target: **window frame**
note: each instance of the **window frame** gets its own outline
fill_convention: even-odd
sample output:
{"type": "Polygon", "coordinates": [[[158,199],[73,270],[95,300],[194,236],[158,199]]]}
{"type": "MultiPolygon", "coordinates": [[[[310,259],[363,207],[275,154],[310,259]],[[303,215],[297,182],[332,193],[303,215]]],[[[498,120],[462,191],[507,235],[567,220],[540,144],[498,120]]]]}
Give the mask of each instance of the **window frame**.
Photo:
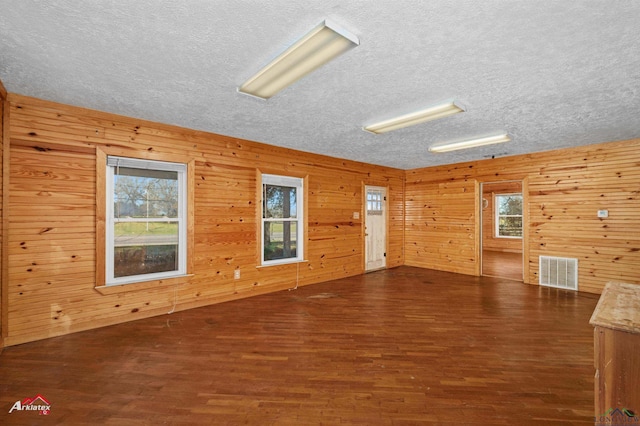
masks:
{"type": "Polygon", "coordinates": [[[305,220],[305,179],[300,177],[261,173],[259,189],[260,195],[260,209],[259,213],[260,223],[260,243],[259,247],[260,255],[260,265],[265,266],[282,265],[303,262],[305,245],[304,242],[306,233],[305,220]],[[265,222],[279,222],[285,220],[296,223],[296,256],[292,257],[270,260],[265,260],[265,241],[264,237],[265,227],[265,222]],[[265,189],[265,185],[278,186],[283,186],[296,188],[296,218],[266,218],[264,208],[266,199],[264,199],[265,189]]]}
{"type": "Polygon", "coordinates": [[[151,289],[167,286],[189,284],[192,275],[193,265],[192,255],[194,248],[194,202],[195,160],[185,155],[135,151],[112,146],[100,146],[95,148],[96,160],[96,279],[94,289],[102,295],[116,294],[129,291],[151,289]],[[121,157],[134,160],[153,161],[164,163],[180,163],[186,166],[186,172],[184,176],[184,183],[186,187],[183,193],[186,204],[183,216],[184,220],[185,232],[183,243],[185,265],[181,274],[175,273],[163,277],[159,276],[151,277],[151,274],[137,275],[140,279],[126,283],[107,283],[107,264],[113,260],[107,258],[107,227],[108,223],[107,212],[107,156],[121,157]]]}
{"type": "Polygon", "coordinates": [[[523,194],[520,192],[516,192],[512,193],[497,193],[493,194],[494,210],[494,238],[517,239],[522,239],[524,235],[524,211],[522,211],[520,215],[501,215],[499,209],[499,197],[519,196],[523,203],[523,194]],[[518,236],[500,235],[500,217],[520,217],[522,225],[521,229],[522,235],[518,236]]]}

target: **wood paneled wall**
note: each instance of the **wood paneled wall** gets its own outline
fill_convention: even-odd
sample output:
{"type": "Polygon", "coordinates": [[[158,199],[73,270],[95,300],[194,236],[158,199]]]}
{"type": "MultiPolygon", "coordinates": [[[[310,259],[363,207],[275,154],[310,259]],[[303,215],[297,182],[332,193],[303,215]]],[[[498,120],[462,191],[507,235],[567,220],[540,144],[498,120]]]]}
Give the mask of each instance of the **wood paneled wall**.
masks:
{"type": "Polygon", "coordinates": [[[408,265],[479,276],[480,183],[522,179],[526,221],[524,253],[526,282],[537,283],[539,254],[579,258],[579,290],[599,293],[609,280],[640,283],[640,139],[549,152],[405,171],[322,156],[9,94],[4,116],[2,189],[2,274],[0,319],[5,346],[141,318],[363,273],[364,269],[363,220],[352,218],[355,211],[363,218],[363,185],[387,186],[389,219],[387,267],[408,265]],[[96,148],[142,158],[160,154],[185,156],[195,162],[192,276],[177,285],[99,293],[96,288],[96,148]],[[258,266],[259,195],[256,187],[260,172],[306,177],[308,238],[305,263],[262,268],[258,266]],[[609,209],[609,218],[597,218],[597,210],[609,209]],[[234,281],[234,270],[240,270],[241,278],[234,281]]]}
{"type": "Polygon", "coordinates": [[[47,102],[10,93],[10,174],[8,199],[8,228],[4,236],[8,241],[7,283],[3,283],[7,301],[5,344],[9,345],[225,301],[363,273],[364,259],[363,221],[352,217],[355,211],[363,218],[363,185],[386,186],[389,194],[388,267],[403,265],[403,207],[404,171],[305,153],[227,137],[47,102]],[[99,146],[133,157],[163,154],[186,156],[195,161],[193,275],[178,285],[102,294],[95,290],[96,278],[96,150],[99,146]],[[307,204],[308,239],[305,250],[308,262],[260,268],[258,255],[259,205],[257,179],[260,172],[306,177],[308,185],[307,204]],[[240,270],[241,278],[234,281],[234,270],[240,270]]]}
{"type": "Polygon", "coordinates": [[[407,171],[405,187],[406,205],[406,242],[405,261],[407,265],[471,274],[479,274],[477,238],[479,223],[477,190],[480,182],[523,180],[527,226],[524,239],[525,281],[534,284],[538,283],[539,255],[578,258],[580,291],[600,293],[608,281],[620,281],[640,284],[640,139],[636,139],[547,152],[407,171]],[[597,210],[609,210],[609,218],[597,218],[597,210]]]}

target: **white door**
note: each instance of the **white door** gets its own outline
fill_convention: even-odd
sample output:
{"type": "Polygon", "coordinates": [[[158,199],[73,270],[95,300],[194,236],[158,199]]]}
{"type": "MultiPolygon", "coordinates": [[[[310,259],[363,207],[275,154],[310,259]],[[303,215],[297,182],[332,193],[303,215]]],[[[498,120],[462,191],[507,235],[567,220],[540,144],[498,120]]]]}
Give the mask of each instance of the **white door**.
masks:
{"type": "Polygon", "coordinates": [[[366,194],[365,223],[365,247],[366,271],[381,269],[386,267],[386,231],[387,227],[386,218],[386,188],[382,187],[366,186],[365,189],[366,194]]]}

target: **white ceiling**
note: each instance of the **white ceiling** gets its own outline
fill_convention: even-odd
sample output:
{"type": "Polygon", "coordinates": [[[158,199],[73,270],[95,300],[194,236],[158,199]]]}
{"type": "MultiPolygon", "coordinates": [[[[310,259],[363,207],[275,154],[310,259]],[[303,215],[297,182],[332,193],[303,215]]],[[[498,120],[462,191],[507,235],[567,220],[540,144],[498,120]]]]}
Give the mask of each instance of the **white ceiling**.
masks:
{"type": "Polygon", "coordinates": [[[9,92],[337,157],[406,169],[640,137],[640,1],[622,0],[429,0],[267,0],[0,0],[0,78],[9,92]],[[237,87],[278,53],[327,18],[360,37],[360,45],[266,101],[237,93],[237,87]],[[454,97],[468,108],[465,113],[378,136],[361,130],[363,125],[454,97]],[[511,143],[441,154],[428,153],[430,144],[492,134],[503,129],[513,137],[511,143]]]}

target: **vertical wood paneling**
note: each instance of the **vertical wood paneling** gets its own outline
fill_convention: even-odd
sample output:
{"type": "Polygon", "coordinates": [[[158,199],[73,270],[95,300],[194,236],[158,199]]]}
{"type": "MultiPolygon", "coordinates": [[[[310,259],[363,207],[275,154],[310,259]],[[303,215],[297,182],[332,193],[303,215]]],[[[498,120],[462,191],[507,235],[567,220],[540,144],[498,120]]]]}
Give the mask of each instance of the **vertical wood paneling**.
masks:
{"type": "Polygon", "coordinates": [[[4,268],[9,278],[4,287],[8,301],[5,343],[9,345],[135,319],[363,273],[362,219],[353,219],[353,212],[363,213],[362,185],[367,184],[389,187],[390,233],[389,267],[403,265],[403,192],[404,171],[305,153],[217,135],[62,105],[10,94],[10,161],[8,265],[4,268]],[[103,221],[104,203],[96,197],[97,185],[104,185],[96,167],[96,157],[105,149],[109,154],[154,159],[181,158],[193,161],[193,222],[192,273],[190,277],[157,287],[143,286],[122,292],[94,288],[103,272],[96,270],[97,256],[105,256],[95,243],[103,221]],[[308,238],[305,263],[268,267],[259,267],[259,207],[257,174],[259,170],[271,173],[306,177],[308,238]],[[233,279],[236,269],[240,272],[240,279],[233,279]]]}
{"type": "Polygon", "coordinates": [[[524,248],[526,282],[538,283],[538,259],[540,255],[579,258],[579,286],[581,291],[599,293],[608,281],[640,282],[640,140],[636,139],[540,153],[407,171],[406,193],[407,201],[406,230],[412,241],[407,240],[406,264],[469,274],[477,260],[442,248],[454,246],[467,254],[475,216],[471,200],[460,194],[460,188],[468,188],[471,179],[485,182],[512,180],[524,180],[528,204],[524,206],[529,215],[528,226],[525,230],[529,242],[524,248]],[[597,218],[597,210],[609,209],[609,217],[605,219],[597,218]]]}

